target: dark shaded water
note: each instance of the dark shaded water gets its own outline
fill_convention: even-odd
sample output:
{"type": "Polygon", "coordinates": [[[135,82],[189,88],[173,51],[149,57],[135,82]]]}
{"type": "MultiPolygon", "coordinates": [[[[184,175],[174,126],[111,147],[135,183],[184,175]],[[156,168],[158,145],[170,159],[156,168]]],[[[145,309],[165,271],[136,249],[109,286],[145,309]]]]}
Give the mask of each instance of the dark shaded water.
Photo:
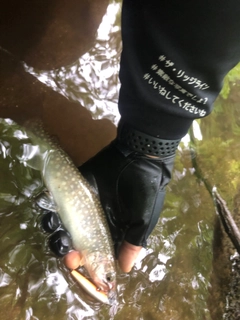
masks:
{"type": "Polygon", "coordinates": [[[120,29],[121,7],[121,1],[112,1],[109,5],[107,11],[97,32],[95,45],[77,61],[74,64],[51,71],[40,72],[26,65],[26,70],[34,75],[41,81],[66,97],[70,100],[79,102],[92,113],[93,119],[109,118],[116,126],[119,119],[117,107],[119,87],[118,73],[119,69],[119,63],[121,51],[121,33],[120,29]]]}
{"type": "MultiPolygon", "coordinates": [[[[47,235],[42,232],[40,224],[42,211],[34,205],[34,197],[43,187],[39,174],[18,161],[23,141],[30,143],[27,137],[23,135],[21,128],[9,120],[1,119],[0,124],[0,235],[1,242],[0,251],[0,319],[8,319],[86,319],[111,319],[174,320],[211,319],[210,311],[214,306],[209,306],[213,256],[212,242],[216,216],[212,200],[203,183],[196,178],[191,159],[189,142],[185,139],[178,151],[172,180],[169,186],[165,205],[158,224],[149,240],[148,249],[143,251],[131,274],[118,274],[118,305],[110,307],[105,306],[92,300],[82,291],[70,276],[61,259],[57,259],[48,249],[47,235]]],[[[118,117],[116,109],[118,89],[119,84],[117,79],[120,47],[119,19],[120,15],[120,6],[118,2],[112,2],[109,8],[111,23],[106,25],[107,32],[105,36],[99,32],[95,46],[78,61],[71,66],[48,72],[38,72],[25,65],[25,69],[36,75],[40,79],[68,98],[80,102],[90,110],[96,119],[108,117],[116,124],[118,117]]],[[[221,99],[217,100],[214,114],[195,125],[194,154],[205,178],[209,180],[212,185],[216,184],[223,197],[228,201],[231,209],[233,208],[233,198],[239,187],[239,153],[240,115],[238,110],[239,92],[237,85],[232,88],[227,100],[221,99]]],[[[222,287],[213,287],[211,294],[217,297],[212,303],[219,305],[219,291],[222,287]]]]}

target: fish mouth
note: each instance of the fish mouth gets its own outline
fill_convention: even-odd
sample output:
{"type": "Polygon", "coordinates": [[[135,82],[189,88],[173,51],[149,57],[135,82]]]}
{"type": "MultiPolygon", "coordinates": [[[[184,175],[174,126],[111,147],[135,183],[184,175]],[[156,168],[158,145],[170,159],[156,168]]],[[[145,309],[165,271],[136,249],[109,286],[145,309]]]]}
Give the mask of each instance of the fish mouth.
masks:
{"type": "Polygon", "coordinates": [[[116,284],[114,282],[110,282],[100,281],[96,279],[92,279],[93,283],[95,284],[99,291],[102,291],[108,294],[110,292],[114,292],[116,287],[116,284]]]}
{"type": "Polygon", "coordinates": [[[103,293],[108,297],[109,303],[111,305],[115,304],[117,300],[116,284],[115,282],[111,282],[99,281],[99,278],[98,281],[96,279],[92,279],[93,282],[96,286],[98,291],[102,292],[103,293]]]}
{"type": "Polygon", "coordinates": [[[114,286],[114,284],[110,283],[106,283],[107,287],[108,287],[108,291],[109,291],[113,290],[114,286]]]}

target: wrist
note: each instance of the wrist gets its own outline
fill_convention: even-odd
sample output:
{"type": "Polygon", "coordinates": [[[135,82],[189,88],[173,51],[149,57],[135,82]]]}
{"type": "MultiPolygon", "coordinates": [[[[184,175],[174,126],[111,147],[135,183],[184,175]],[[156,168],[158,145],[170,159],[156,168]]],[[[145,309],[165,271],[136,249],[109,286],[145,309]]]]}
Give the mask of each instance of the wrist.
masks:
{"type": "Polygon", "coordinates": [[[173,140],[169,140],[163,139],[149,135],[136,129],[121,120],[118,126],[117,139],[121,144],[127,146],[130,150],[138,152],[146,155],[152,158],[165,158],[169,156],[174,155],[179,144],[181,139],[173,140]]]}

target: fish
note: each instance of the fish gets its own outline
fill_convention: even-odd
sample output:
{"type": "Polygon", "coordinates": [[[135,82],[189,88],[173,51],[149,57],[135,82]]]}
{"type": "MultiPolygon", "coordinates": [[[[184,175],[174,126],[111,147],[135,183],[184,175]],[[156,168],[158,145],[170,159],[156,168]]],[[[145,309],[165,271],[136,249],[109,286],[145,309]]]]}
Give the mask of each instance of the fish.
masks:
{"type": "MultiPolygon", "coordinates": [[[[72,240],[73,248],[81,253],[83,265],[97,289],[106,293],[110,300],[114,295],[116,288],[116,265],[112,240],[106,218],[98,196],[94,191],[67,154],[49,134],[44,128],[41,121],[32,120],[25,123],[24,129],[32,144],[25,145],[23,148],[25,150],[21,159],[23,161],[32,168],[40,170],[42,178],[46,188],[50,194],[54,204],[52,208],[56,207],[56,210],[65,228],[71,236],[72,240]]],[[[106,301],[106,299],[97,299],[100,301],[106,301]]],[[[95,294],[95,298],[100,297],[95,294]]]]}

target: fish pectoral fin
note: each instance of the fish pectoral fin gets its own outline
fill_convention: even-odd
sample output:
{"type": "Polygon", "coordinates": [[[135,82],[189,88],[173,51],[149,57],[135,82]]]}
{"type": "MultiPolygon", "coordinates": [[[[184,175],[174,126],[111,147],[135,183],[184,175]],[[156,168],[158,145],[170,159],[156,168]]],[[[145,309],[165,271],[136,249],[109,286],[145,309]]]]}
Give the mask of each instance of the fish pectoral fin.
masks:
{"type": "Polygon", "coordinates": [[[57,206],[54,201],[52,196],[48,191],[44,191],[44,192],[38,195],[35,199],[37,204],[40,208],[54,212],[57,212],[57,206]]]}

